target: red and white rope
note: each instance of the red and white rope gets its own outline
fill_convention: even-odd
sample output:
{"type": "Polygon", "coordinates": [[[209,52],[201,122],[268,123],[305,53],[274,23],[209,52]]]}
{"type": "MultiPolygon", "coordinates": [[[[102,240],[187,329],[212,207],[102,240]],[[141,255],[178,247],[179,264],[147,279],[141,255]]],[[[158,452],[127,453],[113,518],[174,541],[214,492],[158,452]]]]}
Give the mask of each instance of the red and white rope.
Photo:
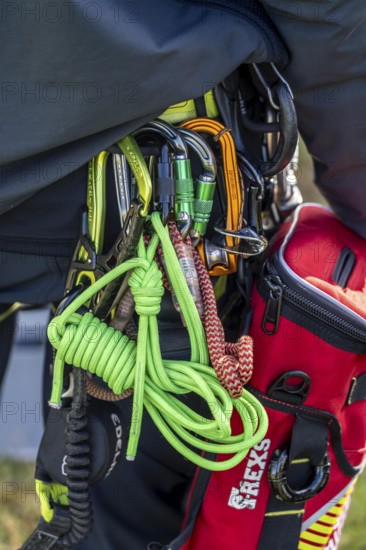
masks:
{"type": "MultiPolygon", "coordinates": [[[[216,301],[212,284],[208,273],[196,249],[192,247],[195,266],[198,274],[199,282],[204,308],[204,323],[210,359],[220,382],[227,390],[234,399],[240,397],[243,391],[243,386],[250,380],[253,370],[253,342],[251,337],[247,335],[241,336],[237,343],[226,343],[225,338],[224,330],[218,315],[216,301]]],[[[172,242],[175,248],[183,240],[175,222],[169,222],[169,231],[172,242]]],[[[184,242],[191,245],[189,238],[184,242]]]]}

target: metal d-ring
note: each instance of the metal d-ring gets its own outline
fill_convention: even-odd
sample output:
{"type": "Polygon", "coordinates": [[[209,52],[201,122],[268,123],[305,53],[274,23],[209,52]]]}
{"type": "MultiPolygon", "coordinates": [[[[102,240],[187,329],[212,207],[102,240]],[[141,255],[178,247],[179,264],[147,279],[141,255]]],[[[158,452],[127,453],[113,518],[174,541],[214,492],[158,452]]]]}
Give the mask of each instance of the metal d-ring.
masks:
{"type": "Polygon", "coordinates": [[[303,502],[311,498],[320,492],[324,488],[328,481],[330,473],[330,458],[326,451],[319,465],[313,468],[313,474],[306,485],[298,489],[291,487],[287,475],[290,464],[289,461],[288,449],[283,450],[276,450],[270,462],[268,470],[268,480],[275,495],[279,500],[289,502],[303,502]]]}

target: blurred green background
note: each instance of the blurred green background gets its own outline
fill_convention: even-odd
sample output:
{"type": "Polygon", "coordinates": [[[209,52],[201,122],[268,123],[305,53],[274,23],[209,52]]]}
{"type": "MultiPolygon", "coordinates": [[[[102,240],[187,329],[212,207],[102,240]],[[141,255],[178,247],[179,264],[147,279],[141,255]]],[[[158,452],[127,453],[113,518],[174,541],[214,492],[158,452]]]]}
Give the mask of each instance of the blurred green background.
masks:
{"type": "MultiPolygon", "coordinates": [[[[0,550],[15,550],[20,547],[27,537],[33,530],[39,519],[39,507],[33,481],[34,465],[27,463],[17,463],[13,461],[0,460],[0,477],[3,489],[0,511],[0,550]]],[[[339,550],[366,550],[365,528],[366,516],[366,475],[363,474],[357,484],[352,498],[350,510],[343,531],[339,550]]]]}

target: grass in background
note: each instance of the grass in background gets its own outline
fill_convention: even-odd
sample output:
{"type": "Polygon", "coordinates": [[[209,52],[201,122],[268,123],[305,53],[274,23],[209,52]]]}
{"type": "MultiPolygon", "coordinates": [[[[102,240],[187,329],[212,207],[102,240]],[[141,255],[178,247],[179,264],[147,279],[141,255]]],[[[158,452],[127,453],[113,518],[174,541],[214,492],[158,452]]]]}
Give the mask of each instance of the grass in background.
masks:
{"type": "Polygon", "coordinates": [[[352,498],[350,508],[343,531],[339,548],[339,550],[365,550],[366,548],[365,528],[366,516],[366,471],[361,476],[356,485],[352,498]]]}
{"type": "Polygon", "coordinates": [[[39,518],[39,510],[38,499],[34,487],[34,464],[16,462],[9,460],[0,460],[0,467],[1,495],[0,520],[0,550],[15,550],[21,546],[27,537],[37,525],[39,518]]]}
{"type": "MultiPolygon", "coordinates": [[[[37,525],[39,518],[39,505],[34,489],[34,464],[14,462],[8,460],[0,460],[0,476],[2,491],[0,514],[0,550],[15,550],[21,546],[27,537],[37,525]]],[[[350,509],[343,532],[339,550],[365,550],[366,546],[365,537],[366,505],[366,474],[363,475],[357,484],[353,495],[350,509]]]]}

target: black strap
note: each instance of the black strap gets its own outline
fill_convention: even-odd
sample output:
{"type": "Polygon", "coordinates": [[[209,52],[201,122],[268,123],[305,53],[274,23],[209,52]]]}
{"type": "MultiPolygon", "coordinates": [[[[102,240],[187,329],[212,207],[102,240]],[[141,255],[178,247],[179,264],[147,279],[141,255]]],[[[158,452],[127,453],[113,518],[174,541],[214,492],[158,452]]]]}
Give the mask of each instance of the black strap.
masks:
{"type": "Polygon", "coordinates": [[[268,503],[261,536],[257,550],[297,550],[304,511],[304,503],[288,503],[278,500],[272,493],[268,503]]]}
{"type": "Polygon", "coordinates": [[[366,400],[366,372],[357,377],[353,378],[350,390],[348,396],[347,400],[347,404],[349,405],[357,401],[366,400]]]}
{"type": "Polygon", "coordinates": [[[316,409],[302,405],[301,408],[295,407],[268,397],[263,393],[259,391],[249,384],[247,384],[246,389],[259,399],[262,404],[270,409],[276,410],[294,415],[296,411],[300,410],[309,417],[313,417],[326,426],[330,433],[332,446],[338,466],[345,475],[351,478],[359,474],[360,472],[360,467],[354,467],[349,461],[343,447],[342,441],[341,426],[339,421],[335,415],[327,411],[316,409]]]}
{"type": "Polygon", "coordinates": [[[37,527],[21,547],[20,550],[47,550],[51,548],[57,549],[63,547],[58,544],[60,537],[64,535],[70,528],[71,523],[68,509],[54,505],[54,518],[49,522],[41,520],[37,527]]]}
{"type": "Polygon", "coordinates": [[[204,96],[201,96],[194,99],[195,108],[197,117],[207,117],[207,113],[205,101],[204,96]]]}
{"type": "Polygon", "coordinates": [[[296,417],[296,421],[293,427],[291,439],[288,449],[277,449],[271,459],[268,474],[271,487],[271,494],[268,502],[258,550],[284,550],[297,550],[300,536],[306,501],[320,492],[328,482],[330,466],[327,450],[328,440],[328,427],[322,422],[315,418],[299,413],[296,417]]]}
{"type": "Polygon", "coordinates": [[[290,446],[289,459],[290,465],[294,460],[307,458],[314,467],[320,464],[326,451],[328,442],[328,428],[322,421],[312,417],[303,413],[298,413],[296,416],[296,421],[293,427],[290,446]]]}

